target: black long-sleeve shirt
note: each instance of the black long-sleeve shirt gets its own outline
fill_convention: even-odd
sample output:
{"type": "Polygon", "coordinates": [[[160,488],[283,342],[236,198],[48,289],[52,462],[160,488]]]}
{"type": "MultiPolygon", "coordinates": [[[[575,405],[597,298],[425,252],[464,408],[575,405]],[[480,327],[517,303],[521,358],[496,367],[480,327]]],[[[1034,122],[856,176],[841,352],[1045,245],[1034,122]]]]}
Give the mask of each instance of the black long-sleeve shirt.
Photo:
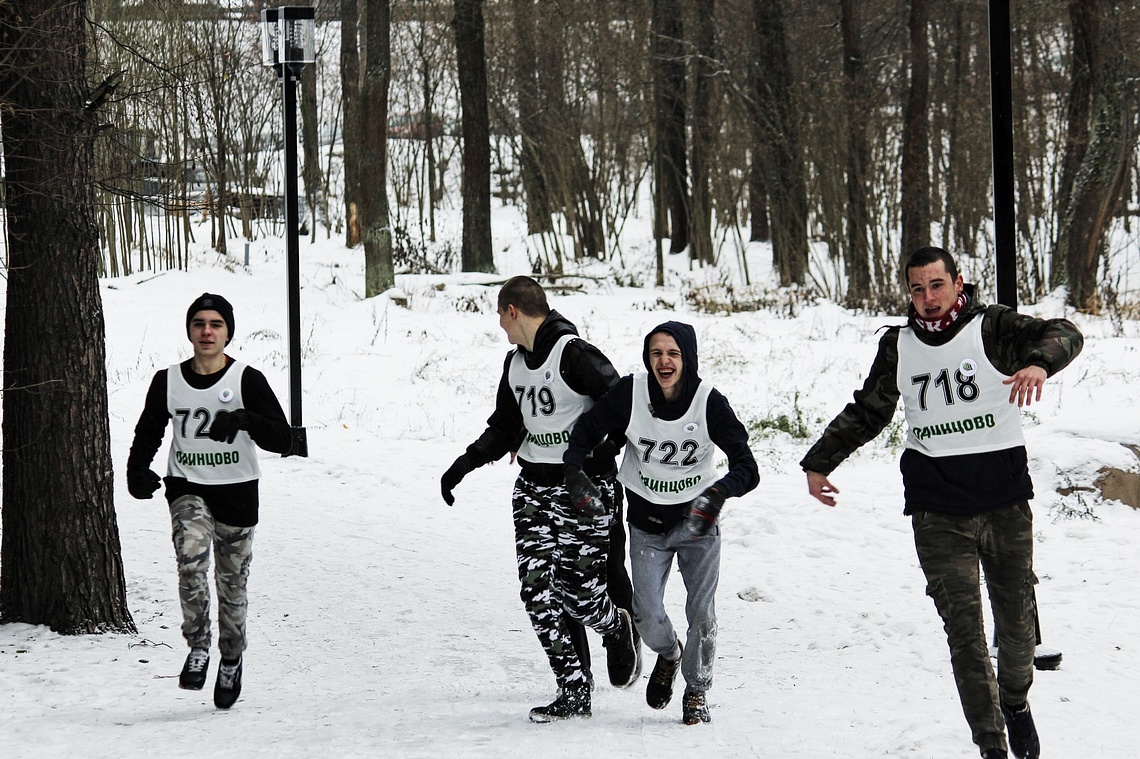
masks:
{"type": "MultiPolygon", "coordinates": [[[[710,439],[728,457],[729,469],[713,486],[726,498],[743,496],[759,484],[758,466],[748,443],[748,431],[737,417],[723,394],[713,388],[707,399],[706,416],[710,439]]],[[[624,435],[632,414],[633,398],[633,375],[627,375],[619,380],[591,409],[580,417],[571,434],[568,450],[564,456],[565,464],[581,467],[589,451],[606,436],[624,435]]],[[[626,490],[628,521],[640,529],[655,533],[668,531],[687,515],[689,501],[666,505],[651,503],[634,492],[626,490]]],[[[656,412],[663,418],[679,418],[687,408],[687,402],[683,408],[659,407],[656,412]]]]}
{"type": "MultiPolygon", "coordinates": [[[[477,467],[497,460],[507,453],[518,450],[526,434],[523,416],[508,377],[509,367],[517,351],[521,353],[528,367],[537,368],[545,362],[558,339],[566,334],[578,335],[576,327],[555,310],[551,310],[536,332],[532,351],[527,351],[521,346],[509,352],[504,360],[502,376],[497,387],[495,409],[487,421],[487,429],[465,450],[472,466],[477,467]]],[[[561,376],[573,391],[596,400],[602,397],[619,378],[618,373],[602,352],[581,338],[566,343],[559,369],[561,376]]],[[[561,482],[562,466],[519,462],[523,467],[542,480],[561,482]]],[[[612,469],[612,461],[607,465],[612,469]]]]}
{"type": "MultiPolygon", "coordinates": [[[[236,527],[249,527],[257,524],[259,507],[258,480],[222,485],[207,485],[190,482],[183,477],[164,477],[166,499],[171,502],[185,495],[198,495],[203,498],[217,521],[236,527]]],[[[292,432],[281,406],[263,374],[247,365],[242,377],[242,396],[250,422],[249,433],[255,444],[267,451],[284,454],[289,453],[292,445],[292,432]]],[[[144,407],[136,426],[127,464],[128,472],[148,469],[161,445],[171,416],[167,404],[167,369],[156,372],[148,390],[144,407]]],[[[183,377],[190,386],[198,390],[207,389],[217,383],[232,366],[233,360],[227,357],[226,366],[216,374],[202,375],[194,372],[189,359],[178,365],[183,377]]]]}

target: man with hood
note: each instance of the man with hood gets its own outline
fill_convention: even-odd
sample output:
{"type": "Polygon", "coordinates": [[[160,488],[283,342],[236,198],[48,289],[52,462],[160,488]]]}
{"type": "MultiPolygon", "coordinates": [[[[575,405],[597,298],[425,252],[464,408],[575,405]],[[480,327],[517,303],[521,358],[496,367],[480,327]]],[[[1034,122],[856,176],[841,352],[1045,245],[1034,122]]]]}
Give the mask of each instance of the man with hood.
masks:
{"type": "Polygon", "coordinates": [[[214,693],[215,706],[226,710],[240,697],[242,682],[242,654],[246,647],[247,589],[254,529],[258,522],[260,473],[256,448],[287,454],[292,448],[292,432],[279,402],[262,373],[224,353],[235,332],[233,306],[221,295],[202,293],[188,308],[185,327],[194,352],[191,358],[155,373],[135,430],[127,464],[128,491],[137,499],[151,499],[163,482],[170,512],[179,576],[179,593],[183,616],[182,633],[190,649],[179,679],[181,689],[202,690],[207,678],[211,640],[209,572],[211,549],[214,555],[214,574],[218,597],[219,649],[221,656],[214,693]],[[173,431],[166,478],[161,478],[150,467],[169,423],[173,431]]]}
{"type": "Polygon", "coordinates": [[[1028,504],[1033,495],[1019,409],[1040,399],[1045,380],[1067,366],[1080,352],[1084,338],[1069,320],[1032,318],[1000,305],[987,306],[976,298],[974,286],[965,284],[950,253],[940,248],[926,246],[912,254],[903,268],[911,298],[907,326],[887,328],[866,382],[801,461],[812,497],[831,507],[838,492],[827,476],[855,450],[876,437],[891,420],[901,396],[909,429],[900,464],[904,486],[905,514],[910,515],[919,562],[927,580],[927,591],[943,621],[960,701],[974,741],[986,759],[1007,758],[1006,727],[1009,745],[1017,759],[1038,759],[1040,743],[1026,697],[1032,683],[1035,647],[1032,513],[1028,504]],[[984,570],[998,641],[998,673],[995,679],[984,628],[979,566],[984,570]]]}
{"type": "Polygon", "coordinates": [[[498,291],[499,325],[516,348],[508,353],[498,387],[495,408],[486,429],[441,477],[441,492],[446,504],[454,504],[453,490],[469,472],[510,452],[521,468],[511,497],[522,600],[556,678],[560,693],[552,703],[532,709],[528,718],[537,723],[591,716],[591,679],[584,625],[603,635],[611,683],[624,689],[640,676],[640,643],[629,612],[632,589],[625,566],[620,494],[615,478],[616,443],[605,441],[590,453],[582,478],[594,477],[600,497],[586,501],[570,501],[563,477],[562,456],[573,424],[618,378],[615,368],[599,350],[577,336],[576,326],[549,307],[543,287],[531,277],[515,276],[498,291]]]}
{"type": "Polygon", "coordinates": [[[563,459],[573,500],[592,496],[577,474],[595,445],[607,436],[622,435],[628,442],[618,476],[627,493],[635,623],[646,644],[659,655],[645,692],[648,705],[663,710],[671,700],[678,668],[687,683],[682,705],[682,721],[689,726],[710,721],[706,692],[712,685],[717,628],[714,600],[719,578],[721,542],[718,516],[726,498],[742,496],[755,488],[759,480],[758,468],[748,444],[748,434],[724,396],[699,376],[695,330],[689,325],[671,320],[656,327],[644,338],[643,361],[648,372],[623,377],[576,423],[563,459]],[[683,645],[664,606],[665,587],[675,557],[686,588],[687,636],[683,645]],[[715,467],[714,446],[728,456],[728,471],[720,477],[715,467]]]}

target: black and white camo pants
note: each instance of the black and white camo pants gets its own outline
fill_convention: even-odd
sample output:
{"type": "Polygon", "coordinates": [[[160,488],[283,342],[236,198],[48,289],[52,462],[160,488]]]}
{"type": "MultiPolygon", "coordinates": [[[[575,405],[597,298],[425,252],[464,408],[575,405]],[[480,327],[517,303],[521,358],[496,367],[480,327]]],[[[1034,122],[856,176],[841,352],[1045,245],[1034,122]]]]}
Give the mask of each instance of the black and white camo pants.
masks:
{"type": "Polygon", "coordinates": [[[179,593],[183,616],[182,633],[190,648],[209,648],[211,644],[209,575],[211,548],[214,555],[216,588],[218,597],[219,651],[224,659],[237,659],[246,648],[247,584],[252,557],[253,527],[239,528],[216,522],[205,501],[197,495],[189,495],[176,499],[171,505],[172,535],[179,572],[179,593]]]}
{"type": "Polygon", "coordinates": [[[565,487],[539,485],[521,476],[516,479],[512,502],[516,539],[516,552],[522,600],[560,688],[583,684],[588,679],[563,622],[563,612],[603,635],[615,631],[619,625],[617,610],[607,592],[607,565],[610,527],[613,519],[613,482],[596,481],[602,491],[607,513],[595,516],[580,512],[570,504],[565,487]]]}

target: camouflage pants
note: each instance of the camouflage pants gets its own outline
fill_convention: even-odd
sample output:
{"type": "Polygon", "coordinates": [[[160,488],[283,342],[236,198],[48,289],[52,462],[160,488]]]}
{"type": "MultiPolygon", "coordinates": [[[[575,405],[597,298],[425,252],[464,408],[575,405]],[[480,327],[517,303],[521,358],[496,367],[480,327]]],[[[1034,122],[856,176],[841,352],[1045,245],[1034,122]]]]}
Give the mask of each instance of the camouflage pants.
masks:
{"type": "Polygon", "coordinates": [[[613,518],[613,491],[611,482],[598,481],[608,512],[598,516],[582,513],[569,504],[565,486],[541,486],[521,476],[516,480],[512,501],[516,540],[516,553],[522,600],[560,688],[586,683],[586,674],[563,621],[563,613],[602,634],[614,631],[619,623],[616,609],[607,592],[607,567],[610,528],[613,518]]]}
{"type": "Polygon", "coordinates": [[[209,648],[211,643],[209,574],[211,547],[215,558],[215,581],[218,598],[219,648],[222,658],[235,659],[246,649],[247,583],[252,556],[253,527],[239,528],[216,522],[203,499],[199,496],[189,495],[177,499],[170,505],[173,539],[179,574],[179,592],[183,616],[182,633],[190,648],[209,648]]]}
{"type": "Polygon", "coordinates": [[[1012,506],[969,517],[917,511],[911,518],[919,561],[927,580],[927,594],[932,598],[944,623],[957,688],[965,717],[971,729],[973,740],[981,749],[1006,748],[1003,719],[998,700],[1014,705],[1025,701],[1032,681],[1035,644],[1033,586],[1037,581],[1032,569],[1033,532],[1031,511],[1026,501],[1012,506]],[[979,565],[984,572],[998,643],[998,673],[995,679],[984,627],[979,565]]]}

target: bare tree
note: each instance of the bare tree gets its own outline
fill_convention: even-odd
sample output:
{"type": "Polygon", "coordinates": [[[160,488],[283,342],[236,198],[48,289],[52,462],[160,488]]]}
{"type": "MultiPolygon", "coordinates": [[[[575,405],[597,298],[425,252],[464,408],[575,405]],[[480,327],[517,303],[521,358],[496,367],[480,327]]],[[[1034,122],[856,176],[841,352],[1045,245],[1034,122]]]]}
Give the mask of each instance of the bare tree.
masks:
{"type": "Polygon", "coordinates": [[[361,113],[367,115],[362,122],[361,178],[360,189],[360,214],[365,256],[365,298],[377,295],[395,285],[392,251],[392,233],[387,192],[387,125],[391,51],[390,46],[390,0],[372,0],[366,8],[366,61],[361,89],[361,113]]]}
{"type": "Polygon", "coordinates": [[[455,15],[453,21],[455,31],[461,108],[463,151],[462,189],[463,209],[462,270],[467,271],[494,271],[494,261],[491,243],[490,194],[490,138],[482,0],[454,0],[455,15]]]}
{"type": "Polygon", "coordinates": [[[930,234],[929,196],[930,192],[929,132],[929,49],[927,0],[911,0],[908,24],[910,43],[909,47],[910,79],[905,105],[902,144],[901,210],[902,246],[900,252],[900,263],[914,251],[929,244],[930,234]]]}
{"type": "Polygon", "coordinates": [[[786,34],[783,0],[753,0],[753,19],[759,71],[754,80],[757,85],[754,101],[754,116],[762,135],[762,155],[767,174],[774,263],[781,285],[800,284],[805,282],[808,260],[806,184],[804,174],[804,157],[801,151],[799,118],[793,93],[794,85],[786,34]]]}
{"type": "Polygon", "coordinates": [[[105,363],[105,332],[97,275],[100,256],[93,197],[95,115],[109,91],[87,85],[86,3],[45,0],[11,0],[0,5],[0,35],[7,53],[0,65],[8,243],[7,300],[4,352],[3,411],[3,532],[0,550],[0,611],[4,620],[46,625],[63,634],[135,630],[127,605],[120,544],[114,509],[105,363]]]}
{"type": "Polygon", "coordinates": [[[340,0],[341,22],[340,58],[343,117],[343,144],[345,227],[345,241],[348,248],[356,247],[361,240],[359,209],[362,142],[362,128],[360,100],[360,69],[358,33],[360,11],[357,0],[340,0]]]}
{"type": "Polygon", "coordinates": [[[853,307],[868,302],[872,295],[868,238],[871,224],[868,209],[868,190],[867,176],[870,159],[866,114],[869,103],[863,50],[861,25],[858,0],[841,0],[840,16],[843,44],[843,70],[846,81],[847,150],[846,169],[847,211],[846,218],[847,248],[845,256],[847,281],[846,304],[853,307]]]}
{"type": "Polygon", "coordinates": [[[1125,64],[1128,58],[1121,29],[1120,8],[1117,0],[1090,0],[1099,16],[1097,33],[1091,56],[1093,62],[1094,94],[1088,147],[1074,180],[1067,206],[1063,210],[1057,245],[1068,269],[1069,303],[1078,308],[1095,310],[1098,305],[1097,277],[1104,251],[1107,231],[1125,190],[1129,157],[1135,150],[1137,142],[1137,103],[1131,78],[1125,64]]]}
{"type": "Polygon", "coordinates": [[[714,260],[712,237],[712,196],[710,190],[714,142],[717,131],[712,112],[715,89],[715,78],[720,67],[715,46],[716,35],[715,0],[697,0],[695,7],[693,72],[692,76],[694,87],[692,129],[692,177],[691,258],[705,264],[712,264],[714,260]]]}
{"type": "Polygon", "coordinates": [[[685,74],[683,28],[680,3],[676,0],[653,0],[651,27],[652,32],[651,55],[653,62],[654,100],[654,173],[657,190],[657,238],[663,235],[670,236],[670,253],[680,253],[689,245],[689,212],[688,169],[686,145],[686,104],[687,92],[685,74]]]}

